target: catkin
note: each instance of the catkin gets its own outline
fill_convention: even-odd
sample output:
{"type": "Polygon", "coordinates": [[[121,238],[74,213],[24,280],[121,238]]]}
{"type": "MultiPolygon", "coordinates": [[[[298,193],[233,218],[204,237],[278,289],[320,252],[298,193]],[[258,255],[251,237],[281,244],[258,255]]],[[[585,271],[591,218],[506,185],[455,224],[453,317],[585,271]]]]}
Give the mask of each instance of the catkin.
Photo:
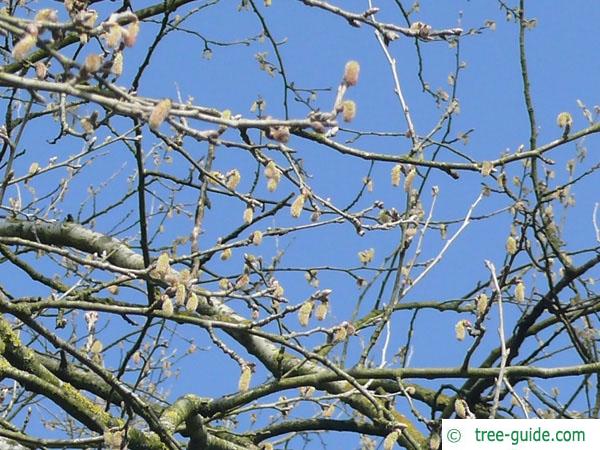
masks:
{"type": "Polygon", "coordinates": [[[346,63],[344,73],[344,82],[349,86],[355,86],[358,82],[360,70],[360,66],[357,61],[351,60],[346,63]]]}
{"type": "Polygon", "coordinates": [[[172,103],[170,99],[164,99],[158,102],[152,111],[148,122],[151,129],[156,131],[164,121],[165,121],[169,114],[172,106],[172,103]]]}
{"type": "Polygon", "coordinates": [[[298,318],[300,325],[305,326],[307,326],[313,309],[313,302],[309,301],[307,301],[302,305],[298,311],[298,318]]]}

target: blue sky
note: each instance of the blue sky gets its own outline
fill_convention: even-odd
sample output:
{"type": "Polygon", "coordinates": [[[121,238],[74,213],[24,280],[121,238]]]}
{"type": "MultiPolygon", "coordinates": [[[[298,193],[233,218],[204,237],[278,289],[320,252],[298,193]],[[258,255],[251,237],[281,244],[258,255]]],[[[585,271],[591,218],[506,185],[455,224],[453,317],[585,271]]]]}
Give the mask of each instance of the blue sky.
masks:
{"type": "MultiPolygon", "coordinates": [[[[461,38],[459,60],[467,65],[460,71],[457,94],[462,110],[454,119],[453,133],[473,129],[468,144],[456,146],[479,162],[496,158],[506,149],[513,150],[528,142],[529,127],[523,100],[518,54],[517,25],[505,18],[496,1],[421,1],[421,12],[413,17],[436,28],[480,29],[488,19],[496,22],[496,29],[461,38]]],[[[351,28],[344,20],[292,0],[274,0],[270,9],[258,4],[280,48],[288,79],[301,89],[318,89],[316,104],[323,110],[330,109],[347,60],[361,62],[361,81],[347,93],[357,103],[358,113],[350,128],[355,130],[406,131],[406,125],[394,91],[389,67],[370,27],[351,28]]],[[[573,114],[575,130],[587,125],[577,106],[578,98],[590,108],[600,103],[597,24],[600,20],[600,6],[590,1],[529,2],[526,15],[538,23],[526,36],[533,100],[537,114],[540,144],[558,138],[562,132],[556,125],[556,115],[563,110],[573,114]]],[[[282,79],[259,70],[255,54],[266,51],[268,60],[275,63],[275,56],[268,40],[228,46],[211,45],[212,59],[203,58],[203,39],[188,33],[171,33],[161,44],[138,93],[154,98],[193,98],[195,103],[253,117],[249,107],[259,97],[267,101],[265,115],[284,117],[282,79]]],[[[463,297],[478,280],[486,280],[485,258],[500,266],[505,255],[504,244],[510,230],[510,215],[500,215],[485,221],[474,221],[455,243],[440,264],[407,296],[406,301],[447,300],[463,297]]],[[[359,266],[357,252],[372,247],[376,249],[375,266],[380,265],[399,239],[399,231],[374,232],[360,238],[348,223],[304,232],[292,238],[268,239],[256,252],[266,259],[285,248],[282,266],[359,266]]],[[[294,136],[289,143],[301,157],[316,192],[342,206],[359,192],[370,163],[352,159],[294,136]]],[[[239,374],[236,363],[215,350],[202,331],[183,326],[178,332],[207,349],[182,362],[180,378],[172,383],[173,394],[191,391],[203,397],[235,392],[239,374]]],[[[411,348],[413,367],[458,366],[470,341],[459,342],[454,339],[454,322],[471,315],[420,313],[411,348]]],[[[224,1],[197,14],[184,25],[210,41],[237,42],[262,33],[260,23],[252,11],[237,11],[238,3],[224,1]]],[[[135,161],[123,147],[109,148],[68,192],[62,212],[76,211],[85,198],[88,185],[97,185],[117,170],[123,170],[99,196],[99,203],[107,204],[126,189],[126,179],[135,170],[135,161]]],[[[397,61],[400,80],[419,135],[427,133],[443,111],[420,87],[414,41],[402,37],[388,46],[397,61]]],[[[456,181],[442,173],[433,173],[422,200],[428,212],[432,184],[441,188],[433,220],[461,219],[478,196],[483,182],[495,183],[477,173],[465,173],[456,181]]],[[[584,179],[575,190],[577,205],[566,212],[563,237],[570,249],[591,246],[595,243],[591,217],[594,204],[600,200],[597,175],[584,179]]],[[[434,91],[439,88],[449,91],[447,76],[455,70],[456,49],[443,42],[421,43],[425,79],[434,91]]],[[[348,319],[360,293],[352,279],[338,273],[321,272],[321,288],[333,288],[332,311],[326,327],[348,319]]],[[[245,206],[236,200],[215,203],[207,216],[202,241],[208,246],[239,224],[245,206]]],[[[361,207],[381,199],[387,207],[402,208],[406,199],[401,189],[392,190],[389,180],[391,164],[376,163],[373,168],[374,190],[361,200],[361,207]]],[[[237,167],[243,172],[241,190],[250,188],[254,160],[238,149],[218,148],[215,168],[224,172],[237,167]]],[[[125,52],[126,70],[119,83],[127,86],[157,29],[157,24],[144,23],[137,46],[125,52]]],[[[402,155],[409,150],[409,140],[401,137],[377,138],[364,137],[355,145],[376,152],[402,155]]],[[[293,303],[306,299],[315,290],[304,281],[301,272],[278,275],[293,303]]],[[[79,149],[81,144],[67,139],[59,150],[45,146],[46,134],[27,137],[27,146],[40,149],[40,161],[57,152],[66,155],[79,149]]],[[[410,315],[402,312],[392,322],[391,354],[405,343],[410,315]]],[[[550,153],[549,157],[555,161],[556,180],[567,180],[565,164],[575,153],[574,142],[550,153]]],[[[191,231],[191,221],[179,216],[167,222],[162,244],[191,231]]],[[[381,1],[379,20],[405,25],[402,17],[392,1],[381,1]]],[[[505,200],[494,196],[484,199],[475,212],[475,217],[509,206],[505,200]]],[[[426,239],[422,259],[434,257],[444,243],[434,231],[426,239]]],[[[239,272],[243,259],[239,250],[230,261],[213,265],[227,273],[239,272]]],[[[598,163],[596,136],[585,138],[589,155],[582,168],[598,163]]],[[[494,332],[488,333],[486,342],[473,359],[478,363],[497,342],[494,332]]],[[[167,171],[184,177],[188,169],[176,155],[167,171]]],[[[286,213],[258,227],[295,225],[286,213]]],[[[304,117],[308,110],[290,97],[290,117],[304,117]]],[[[349,10],[362,11],[368,7],[367,1],[338,2],[349,10]]],[[[509,334],[520,312],[515,306],[507,311],[509,334]]],[[[337,448],[357,448],[354,437],[336,441],[337,448]]],[[[105,231],[114,225],[114,216],[97,222],[98,231],[105,231]]],[[[206,151],[205,145],[190,143],[188,150],[198,156],[206,151]]],[[[363,314],[373,305],[376,289],[363,301],[363,314]]],[[[183,192],[178,201],[193,202],[195,193],[183,192]]],[[[276,199],[294,191],[285,185],[278,190],[276,199]]],[[[135,207],[135,202],[121,206],[120,215],[135,207]]],[[[562,356],[561,363],[576,363],[571,354],[562,356]]],[[[571,385],[568,379],[558,383],[567,393],[571,385]]],[[[31,160],[23,159],[19,169],[26,172],[31,160]]],[[[361,336],[351,341],[358,347],[350,353],[356,358],[361,336]]],[[[265,381],[266,373],[258,371],[255,382],[265,381]]],[[[119,236],[137,238],[133,229],[119,236]]],[[[258,193],[269,196],[262,181],[258,193]]],[[[496,325],[494,318],[485,325],[492,331],[496,325]]],[[[441,159],[456,161],[456,157],[445,153],[441,159]]],[[[305,448],[322,448],[315,440],[305,448]]],[[[518,174],[517,163],[508,176],[518,174]]],[[[350,136],[340,132],[339,142],[350,136]]],[[[145,143],[149,148],[154,143],[150,137],[145,143]]],[[[300,219],[308,223],[308,213],[300,219]]]]}

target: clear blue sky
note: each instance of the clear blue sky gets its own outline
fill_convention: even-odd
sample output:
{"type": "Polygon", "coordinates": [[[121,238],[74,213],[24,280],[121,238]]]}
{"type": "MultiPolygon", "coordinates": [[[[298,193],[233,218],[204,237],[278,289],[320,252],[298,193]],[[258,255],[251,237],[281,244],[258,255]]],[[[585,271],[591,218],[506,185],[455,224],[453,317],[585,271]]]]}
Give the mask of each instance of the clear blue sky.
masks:
{"type": "MultiPolygon", "coordinates": [[[[455,119],[454,132],[474,129],[467,145],[458,147],[478,161],[497,158],[502,152],[528,142],[529,127],[523,100],[518,54],[517,25],[506,20],[496,1],[433,1],[421,1],[421,12],[413,17],[436,28],[478,29],[488,20],[496,21],[496,29],[461,38],[459,59],[467,64],[457,83],[461,112],[455,119]]],[[[359,106],[352,130],[406,131],[406,124],[398,104],[388,64],[370,27],[352,28],[342,19],[291,0],[274,0],[271,8],[260,8],[276,41],[286,43],[280,47],[288,79],[304,89],[332,89],[318,93],[316,104],[323,110],[330,109],[346,62],[353,58],[361,63],[361,81],[348,94],[359,106]]],[[[536,28],[526,34],[534,106],[537,111],[540,144],[561,136],[555,118],[561,110],[572,113],[576,130],[587,125],[576,104],[578,98],[590,108],[600,103],[597,25],[600,21],[600,6],[595,2],[579,1],[529,2],[527,16],[538,21],[536,28]]],[[[254,54],[267,51],[269,61],[276,62],[269,41],[227,46],[211,45],[212,59],[203,58],[204,42],[192,34],[172,33],[163,42],[141,84],[140,94],[153,97],[193,97],[195,103],[251,117],[250,106],[259,96],[267,101],[266,115],[284,117],[282,79],[259,70],[254,54]]],[[[510,231],[510,217],[503,215],[484,222],[473,222],[427,279],[409,294],[406,301],[447,300],[463,297],[477,281],[488,278],[483,259],[490,259],[500,267],[505,253],[503,244],[510,231]]],[[[374,247],[376,267],[397,243],[399,231],[376,232],[359,238],[348,223],[301,233],[290,239],[267,239],[256,252],[268,260],[280,249],[287,250],[281,266],[358,266],[357,251],[374,247]]],[[[366,161],[353,160],[293,136],[290,143],[303,160],[316,192],[343,206],[355,196],[370,166],[366,161]]],[[[235,363],[215,349],[204,333],[186,326],[178,331],[207,350],[182,363],[180,377],[172,383],[173,397],[185,391],[208,397],[236,391],[239,372],[235,363]]],[[[458,366],[471,339],[461,342],[454,340],[454,323],[461,318],[457,314],[420,313],[411,349],[413,367],[458,366]]],[[[199,13],[184,25],[210,40],[230,43],[261,34],[261,25],[252,11],[237,11],[238,1],[224,1],[199,13]]],[[[419,134],[425,134],[437,122],[441,111],[429,96],[422,94],[417,76],[417,60],[413,41],[402,37],[388,46],[398,63],[399,76],[419,134]]],[[[122,148],[109,150],[67,194],[67,203],[77,212],[89,184],[99,183],[125,163],[124,170],[98,199],[109,204],[114,192],[124,192],[126,178],[135,170],[135,161],[122,148]]],[[[460,219],[478,195],[484,180],[479,173],[464,173],[458,181],[436,172],[427,186],[439,185],[440,193],[433,220],[460,219]]],[[[565,221],[564,241],[572,248],[594,245],[591,216],[594,203],[600,200],[597,176],[582,181],[575,192],[577,203],[565,221]]],[[[456,51],[444,42],[423,43],[424,77],[434,91],[439,87],[449,91],[447,76],[454,71],[456,51]]],[[[360,292],[347,276],[324,272],[320,274],[321,288],[332,288],[332,314],[324,325],[330,326],[348,319],[360,292]]],[[[203,241],[208,246],[239,224],[245,206],[235,201],[214,204],[207,216],[203,241]]],[[[390,164],[377,163],[373,170],[375,190],[364,197],[357,209],[382,199],[387,207],[401,208],[405,200],[401,190],[391,190],[389,179],[390,164]]],[[[240,191],[251,188],[252,159],[237,149],[219,148],[216,168],[223,172],[239,167],[243,175],[240,191]]],[[[143,24],[138,45],[125,53],[126,71],[119,83],[126,85],[143,57],[142,51],[152,42],[157,24],[143,24]]],[[[363,138],[356,145],[372,151],[402,155],[408,151],[409,141],[403,138],[375,139],[363,138]]],[[[282,274],[280,278],[292,303],[305,300],[313,291],[300,274],[282,274]]],[[[398,314],[392,322],[391,354],[405,343],[410,314],[398,314]]],[[[556,163],[557,180],[566,179],[565,164],[574,154],[575,143],[549,154],[556,163]]],[[[192,231],[190,221],[180,217],[168,222],[164,242],[192,231]]],[[[378,20],[405,24],[393,1],[374,3],[382,9],[378,20]]],[[[476,217],[508,205],[494,197],[484,200],[475,213],[476,217]]],[[[424,246],[423,259],[435,256],[444,243],[433,233],[424,246]]],[[[596,136],[584,140],[590,154],[585,167],[599,162],[596,136]]],[[[328,437],[333,449],[358,448],[356,439],[328,437]]],[[[239,250],[229,262],[214,267],[236,272],[243,264],[239,250]]],[[[305,117],[307,108],[290,98],[290,117],[305,117]]],[[[366,1],[335,2],[357,12],[369,7],[366,1]]],[[[168,171],[184,176],[188,170],[177,156],[168,171]]],[[[286,213],[261,227],[295,224],[286,213]]],[[[106,231],[114,225],[110,219],[97,221],[97,230],[106,231]]],[[[508,334],[515,322],[517,309],[508,310],[508,334]]],[[[47,136],[31,136],[28,145],[42,145],[47,136]]],[[[205,146],[191,144],[188,151],[198,155],[205,152],[205,146]]],[[[365,300],[363,313],[374,303],[375,289],[365,300]]],[[[497,345],[493,330],[484,349],[497,345]]],[[[193,193],[183,193],[179,201],[194,201],[193,193]]],[[[304,448],[321,448],[321,442],[313,441],[304,448]]],[[[291,191],[289,186],[281,186],[278,197],[291,191]]],[[[255,382],[263,381],[266,373],[258,371],[255,382]]],[[[423,196],[425,209],[429,210],[430,195],[423,196]]],[[[361,345],[360,336],[351,340],[354,347],[361,345]]],[[[473,362],[487,355],[480,349],[473,362]]],[[[23,161],[21,170],[26,171],[31,160],[23,161]]],[[[561,362],[576,363],[569,354],[561,362]]],[[[443,159],[457,161],[456,157],[444,154],[443,159]]],[[[559,384],[568,392],[568,379],[559,384]]],[[[120,237],[134,236],[132,229],[120,237]]],[[[486,325],[490,331],[495,325],[493,320],[486,325]]],[[[70,154],[78,148],[58,151],[70,154]]],[[[261,183],[260,195],[268,195],[261,183]]]]}

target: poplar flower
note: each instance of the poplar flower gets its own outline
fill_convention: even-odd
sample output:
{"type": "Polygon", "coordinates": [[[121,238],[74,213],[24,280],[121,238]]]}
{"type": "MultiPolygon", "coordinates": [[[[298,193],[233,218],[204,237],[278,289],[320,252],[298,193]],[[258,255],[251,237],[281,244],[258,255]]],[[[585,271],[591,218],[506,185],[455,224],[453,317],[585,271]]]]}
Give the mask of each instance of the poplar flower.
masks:
{"type": "Polygon", "coordinates": [[[477,297],[476,302],[476,308],[478,316],[482,316],[485,312],[487,309],[489,303],[489,299],[488,297],[484,292],[477,297]]]}
{"type": "Polygon", "coordinates": [[[440,448],[441,444],[441,439],[440,435],[436,432],[432,432],[429,442],[429,446],[430,450],[437,450],[440,448]]]}
{"type": "Polygon", "coordinates": [[[383,444],[383,450],[392,450],[400,435],[400,431],[396,430],[395,430],[391,432],[385,437],[383,444]]]}
{"type": "Polygon", "coordinates": [[[149,125],[152,130],[157,130],[169,115],[172,105],[171,99],[163,99],[156,104],[150,115],[149,120],[149,125]]]}
{"type": "Polygon", "coordinates": [[[226,184],[229,189],[234,190],[236,189],[241,179],[241,175],[239,171],[240,170],[234,169],[227,173],[227,182],[226,184]]]}
{"type": "Polygon", "coordinates": [[[307,326],[314,306],[312,301],[307,301],[302,305],[298,311],[298,317],[299,323],[303,326],[307,326]]]}
{"type": "Polygon", "coordinates": [[[270,160],[267,164],[264,170],[264,175],[268,178],[273,178],[277,176],[278,169],[274,161],[270,160]]]}
{"type": "Polygon", "coordinates": [[[232,250],[231,248],[227,248],[223,250],[221,254],[220,259],[224,261],[228,260],[232,255],[232,250]]]}
{"type": "Polygon", "coordinates": [[[346,339],[348,335],[348,331],[346,327],[344,326],[340,326],[335,329],[333,338],[333,342],[335,343],[340,342],[346,340],[346,339]]]}
{"type": "Polygon", "coordinates": [[[268,137],[278,142],[285,143],[289,142],[290,135],[290,131],[288,127],[282,126],[274,127],[269,128],[268,137]]]}
{"type": "Polygon", "coordinates": [[[158,258],[156,266],[155,271],[159,277],[162,277],[170,272],[170,259],[168,254],[166,253],[162,253],[158,258]]]}
{"type": "Polygon", "coordinates": [[[402,165],[400,164],[395,164],[391,171],[391,180],[392,186],[397,187],[400,185],[402,170],[402,165]]]}
{"type": "Polygon", "coordinates": [[[323,416],[327,418],[332,416],[334,411],[335,411],[335,405],[332,403],[328,405],[323,412],[323,416]]]}
{"type": "Polygon", "coordinates": [[[514,294],[515,300],[520,303],[524,301],[525,299],[525,286],[523,281],[519,280],[516,285],[515,287],[514,294]]]}
{"type": "Polygon", "coordinates": [[[506,249],[508,254],[513,255],[517,253],[517,243],[516,239],[512,236],[507,237],[506,245],[506,249]]]}
{"type": "Polygon", "coordinates": [[[412,184],[417,173],[415,167],[411,168],[406,176],[404,184],[404,188],[405,192],[409,193],[412,187],[412,184]]]}
{"type": "Polygon", "coordinates": [[[36,79],[40,80],[44,80],[46,78],[47,74],[47,65],[40,61],[35,64],[36,79]]]}
{"type": "Polygon", "coordinates": [[[571,114],[567,112],[561,112],[557,117],[557,124],[560,128],[564,128],[571,127],[573,123],[573,120],[571,114]]]}
{"type": "Polygon", "coordinates": [[[250,224],[253,220],[253,209],[250,207],[249,207],[245,209],[243,216],[243,220],[245,224],[250,224]]]}
{"type": "Polygon", "coordinates": [[[174,308],[173,304],[171,300],[167,295],[163,295],[162,300],[162,310],[166,316],[170,316],[174,313],[174,308]]]}
{"type": "Polygon", "coordinates": [[[356,104],[354,101],[350,100],[345,100],[342,104],[342,116],[344,121],[346,122],[350,122],[355,118],[356,114],[356,104]]]}
{"type": "Polygon", "coordinates": [[[462,341],[463,341],[466,335],[466,325],[464,320],[461,320],[456,323],[455,328],[455,336],[457,340],[462,341]]]}
{"type": "Polygon", "coordinates": [[[267,186],[267,190],[268,188],[269,192],[274,192],[277,188],[279,182],[278,179],[274,178],[270,178],[268,181],[267,186]]]}
{"type": "Polygon", "coordinates": [[[54,23],[58,21],[58,14],[56,10],[52,9],[44,8],[46,9],[40,9],[36,14],[33,21],[50,22],[54,23]]]}
{"type": "Polygon", "coordinates": [[[22,61],[26,57],[29,52],[35,45],[37,40],[37,36],[27,33],[16,43],[12,51],[13,58],[17,61],[22,61]]]}
{"type": "Polygon", "coordinates": [[[123,53],[122,51],[117,51],[119,52],[116,52],[110,69],[111,73],[118,77],[122,75],[123,69],[123,64],[124,60],[123,53]]]}
{"type": "Polygon", "coordinates": [[[113,295],[117,295],[119,292],[119,286],[117,285],[112,285],[107,288],[107,290],[113,295]]]}
{"type": "Polygon", "coordinates": [[[226,278],[221,278],[219,281],[219,285],[221,289],[226,290],[230,289],[231,287],[231,282],[226,278]]]}
{"type": "Polygon", "coordinates": [[[115,23],[111,23],[109,30],[104,36],[105,42],[106,40],[106,45],[112,49],[116,49],[119,45],[123,32],[123,28],[115,23]]]}
{"type": "Polygon", "coordinates": [[[250,281],[249,276],[248,274],[244,273],[244,274],[240,276],[236,282],[236,286],[235,284],[236,289],[240,289],[246,286],[249,282],[250,281]]]}
{"type": "Polygon", "coordinates": [[[103,60],[101,56],[96,54],[90,54],[85,58],[83,67],[83,71],[88,74],[92,74],[98,72],[102,66],[103,60]]]}
{"type": "Polygon", "coordinates": [[[462,419],[463,419],[467,418],[469,414],[468,411],[468,405],[465,400],[461,399],[456,399],[454,405],[455,412],[458,417],[462,419]]]}
{"type": "Polygon", "coordinates": [[[252,243],[257,246],[261,244],[263,239],[263,234],[261,231],[257,230],[253,232],[252,237],[252,243]]]}
{"type": "Polygon", "coordinates": [[[241,393],[248,391],[249,388],[252,375],[252,367],[246,364],[242,366],[242,370],[240,378],[238,384],[238,388],[241,393]]]}
{"type": "Polygon", "coordinates": [[[375,253],[375,252],[374,248],[370,248],[359,252],[358,254],[360,263],[364,265],[365,265],[369,263],[373,260],[375,253]]]}
{"type": "Polygon", "coordinates": [[[177,305],[184,305],[185,303],[186,293],[186,289],[184,285],[182,284],[178,284],[176,288],[175,299],[177,305]]]}
{"type": "Polygon", "coordinates": [[[195,312],[198,307],[199,301],[197,295],[193,292],[191,292],[187,302],[186,305],[186,310],[189,312],[195,312]]]}
{"type": "Polygon", "coordinates": [[[139,20],[136,20],[129,24],[128,29],[122,30],[124,44],[128,47],[132,47],[135,45],[139,31],[140,27],[139,20]]]}
{"type": "Polygon", "coordinates": [[[299,194],[294,201],[291,206],[290,212],[292,217],[297,218],[300,216],[303,209],[306,198],[304,194],[299,194]]]}
{"type": "Polygon", "coordinates": [[[317,307],[315,314],[316,320],[320,321],[324,320],[328,312],[329,308],[329,302],[326,301],[322,301],[317,307]]]}
{"type": "Polygon", "coordinates": [[[357,61],[351,60],[346,63],[344,73],[344,81],[346,85],[351,86],[355,86],[358,82],[360,70],[360,66],[357,61]]]}
{"type": "Polygon", "coordinates": [[[481,169],[481,173],[484,177],[490,175],[493,169],[493,164],[489,161],[484,161],[482,164],[481,169]]]}
{"type": "Polygon", "coordinates": [[[101,353],[103,349],[103,345],[100,340],[96,339],[95,339],[92,344],[90,348],[90,352],[94,354],[99,354],[101,353]]]}
{"type": "Polygon", "coordinates": [[[34,175],[39,171],[40,167],[38,162],[32,162],[28,170],[28,175],[30,176],[34,175]]]}

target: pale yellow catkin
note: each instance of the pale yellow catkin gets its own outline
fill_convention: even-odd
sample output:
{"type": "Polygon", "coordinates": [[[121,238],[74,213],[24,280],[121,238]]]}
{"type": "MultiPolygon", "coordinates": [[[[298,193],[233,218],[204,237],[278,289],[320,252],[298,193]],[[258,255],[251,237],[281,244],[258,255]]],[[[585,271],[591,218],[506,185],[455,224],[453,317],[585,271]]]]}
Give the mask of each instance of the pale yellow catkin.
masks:
{"type": "Polygon", "coordinates": [[[162,306],[162,310],[165,315],[167,316],[171,316],[174,312],[174,308],[173,304],[171,300],[172,299],[167,296],[163,296],[162,306]]]}
{"type": "Polygon", "coordinates": [[[247,208],[246,208],[243,214],[243,220],[245,224],[250,224],[253,220],[253,209],[249,207],[247,208]]]}
{"type": "Polygon", "coordinates": [[[119,25],[115,23],[112,23],[109,30],[104,36],[104,40],[105,38],[106,45],[112,49],[115,49],[119,46],[123,32],[123,28],[119,25]]]}
{"type": "Polygon", "coordinates": [[[282,126],[278,126],[280,127],[272,127],[270,130],[270,137],[274,140],[285,144],[289,141],[290,137],[290,131],[288,127],[282,126]]]}
{"type": "Polygon", "coordinates": [[[561,112],[557,117],[557,124],[560,128],[571,127],[573,122],[573,120],[571,114],[567,112],[561,112]]]}
{"type": "Polygon", "coordinates": [[[481,169],[481,173],[484,177],[490,175],[493,169],[493,164],[489,161],[484,161],[482,164],[481,169]]]}
{"type": "Polygon", "coordinates": [[[226,184],[229,189],[234,190],[237,188],[241,179],[241,175],[239,171],[240,170],[234,169],[228,173],[227,183],[226,184]]]}
{"type": "Polygon", "coordinates": [[[482,316],[485,312],[487,309],[489,303],[489,299],[488,297],[484,292],[477,297],[476,302],[476,308],[478,316],[482,316]]]}
{"type": "Polygon", "coordinates": [[[354,101],[350,100],[345,100],[342,104],[342,116],[344,121],[346,122],[350,122],[355,118],[357,109],[356,104],[354,101]]]}
{"type": "Polygon", "coordinates": [[[91,74],[98,72],[102,66],[103,60],[101,56],[97,54],[90,54],[85,58],[83,68],[86,73],[91,74]]]}
{"type": "Polygon", "coordinates": [[[513,255],[517,253],[517,243],[516,239],[512,236],[509,236],[507,239],[505,247],[506,247],[507,252],[509,255],[513,255]]]}
{"type": "Polygon", "coordinates": [[[523,281],[520,281],[516,284],[514,292],[515,301],[519,302],[520,303],[524,301],[525,299],[525,286],[523,281]]]}
{"type": "Polygon", "coordinates": [[[149,125],[152,130],[157,130],[164,121],[165,121],[169,114],[172,106],[172,103],[170,99],[163,99],[157,103],[151,113],[148,121],[149,125]]]}
{"type": "Polygon", "coordinates": [[[466,335],[466,329],[465,325],[464,320],[461,320],[456,323],[455,328],[455,336],[457,340],[462,341],[463,341],[466,335]]]}
{"type": "Polygon", "coordinates": [[[177,305],[184,305],[185,303],[186,293],[186,289],[184,285],[182,284],[178,284],[176,288],[175,300],[177,305]]]}
{"type": "Polygon", "coordinates": [[[199,301],[197,296],[193,291],[189,296],[188,300],[186,304],[186,310],[189,312],[195,312],[198,307],[199,301]]]}
{"type": "Polygon", "coordinates": [[[112,74],[118,77],[123,74],[123,65],[124,61],[123,52],[119,51],[120,52],[116,52],[111,66],[110,70],[112,74]]]}
{"type": "Polygon", "coordinates": [[[391,180],[392,186],[397,187],[399,186],[401,181],[402,167],[400,164],[395,164],[391,171],[391,180]]]}
{"type": "Polygon", "coordinates": [[[227,248],[223,250],[220,256],[220,259],[224,261],[228,260],[232,255],[232,250],[231,248],[227,248]]]}
{"type": "Polygon", "coordinates": [[[30,176],[34,175],[39,171],[40,167],[38,162],[33,162],[30,166],[28,170],[28,175],[30,176]]]}
{"type": "Polygon", "coordinates": [[[321,302],[317,307],[315,314],[316,320],[321,321],[325,319],[329,309],[329,302],[321,302]]]}
{"type": "Polygon", "coordinates": [[[396,430],[395,430],[391,432],[385,437],[383,444],[383,450],[392,450],[399,437],[400,433],[396,430]]]}
{"type": "Polygon", "coordinates": [[[404,189],[407,193],[411,191],[413,181],[416,176],[416,169],[412,168],[410,170],[406,176],[404,184],[404,189]]]}
{"type": "Polygon", "coordinates": [[[35,65],[36,78],[39,80],[43,80],[46,79],[47,73],[47,65],[42,62],[37,62],[35,65]]]}
{"type": "Polygon", "coordinates": [[[27,33],[17,42],[13,48],[12,53],[13,58],[17,61],[22,61],[26,57],[29,52],[34,46],[37,40],[37,37],[31,34],[27,33]]]}
{"type": "Polygon", "coordinates": [[[300,195],[296,197],[296,198],[292,204],[290,209],[290,213],[292,217],[297,218],[300,216],[303,209],[306,198],[304,194],[300,194],[300,195]]]}
{"type": "Polygon", "coordinates": [[[454,408],[456,413],[459,418],[464,419],[467,417],[468,413],[468,406],[465,400],[461,399],[456,399],[454,404],[454,408]]]}
{"type": "Polygon", "coordinates": [[[259,230],[257,230],[253,232],[252,237],[252,243],[257,246],[258,246],[262,243],[263,237],[263,233],[259,230]]]}
{"type": "Polygon", "coordinates": [[[358,82],[360,70],[360,66],[357,61],[351,60],[346,63],[344,73],[344,82],[349,86],[355,86],[358,82]]]}
{"type": "Polygon", "coordinates": [[[170,272],[170,259],[168,254],[166,253],[162,253],[158,258],[155,271],[158,275],[163,276],[170,272]]]}
{"type": "Polygon", "coordinates": [[[132,47],[136,44],[138,34],[140,29],[140,25],[138,20],[136,20],[130,24],[127,29],[123,30],[122,35],[123,33],[123,42],[126,47],[132,47]]]}
{"type": "Polygon", "coordinates": [[[240,377],[238,384],[238,388],[241,393],[248,391],[250,385],[252,374],[252,370],[250,366],[246,365],[243,365],[240,377]]]}
{"type": "Polygon", "coordinates": [[[305,326],[307,326],[313,309],[313,302],[309,301],[307,301],[302,305],[298,311],[298,318],[300,325],[305,326]]]}

